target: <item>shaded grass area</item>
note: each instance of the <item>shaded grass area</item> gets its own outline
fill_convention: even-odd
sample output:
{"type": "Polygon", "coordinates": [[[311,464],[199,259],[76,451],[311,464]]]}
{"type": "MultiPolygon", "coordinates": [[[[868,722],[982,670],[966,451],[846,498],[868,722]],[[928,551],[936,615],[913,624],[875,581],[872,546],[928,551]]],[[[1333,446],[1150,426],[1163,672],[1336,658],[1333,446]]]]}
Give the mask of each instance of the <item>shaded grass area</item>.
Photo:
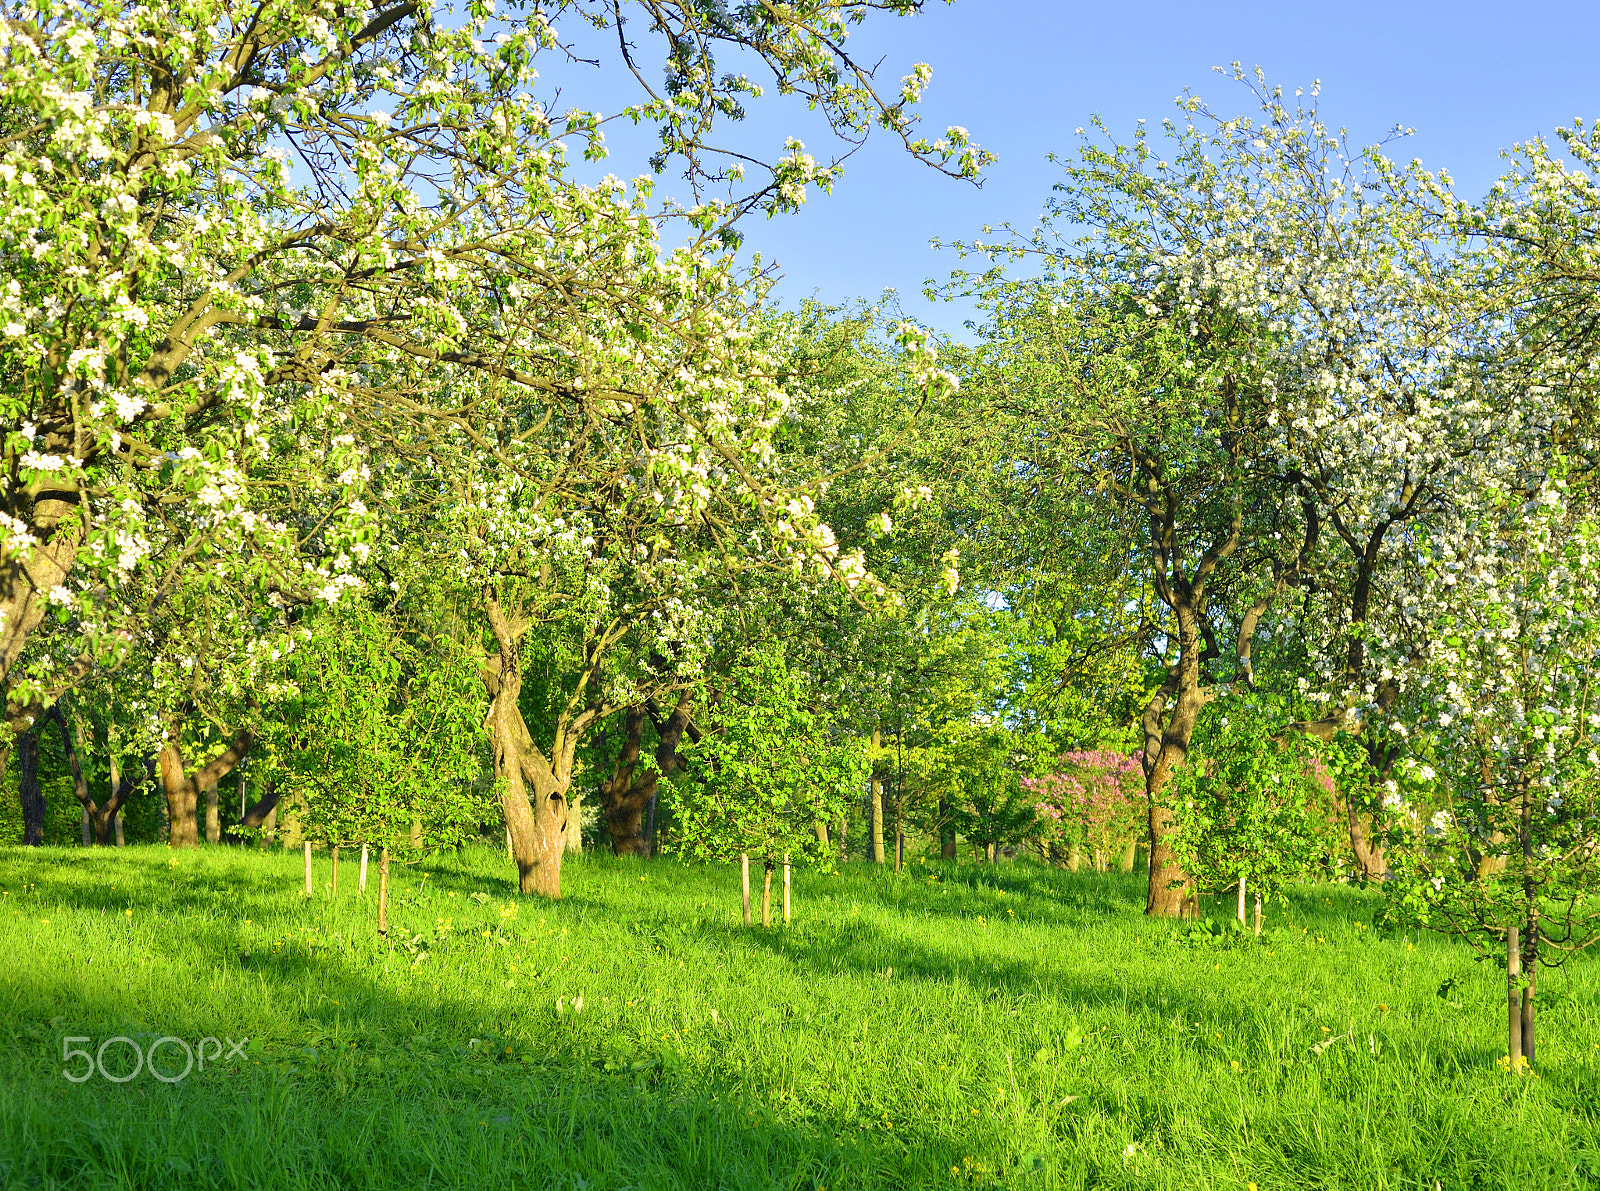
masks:
{"type": "MultiPolygon", "coordinates": [[[[341,891],[305,899],[298,855],[213,848],[182,855],[155,848],[0,851],[0,1187],[1057,1188],[1558,1188],[1600,1185],[1600,965],[1588,960],[1544,979],[1539,1078],[1503,1073],[1503,975],[1446,939],[1375,936],[1373,892],[1309,885],[1274,910],[1262,942],[1143,918],[1142,876],[1061,872],[1026,864],[919,866],[900,876],[857,866],[837,876],[796,874],[796,922],[767,932],[740,926],[733,871],[588,858],[568,865],[562,903],[516,899],[504,857],[482,848],[397,873],[389,939],[375,936],[372,900],[355,897],[355,865],[341,865],[341,891]],[[64,1078],[63,1037],[114,1038],[245,1039],[242,1052],[168,1085],[144,1071],[125,1083],[64,1078]]],[[[132,1068],[127,1043],[105,1051],[110,1075],[132,1068]]],[[[167,1042],[158,1061],[167,1075],[183,1068],[182,1048],[167,1042]]]]}

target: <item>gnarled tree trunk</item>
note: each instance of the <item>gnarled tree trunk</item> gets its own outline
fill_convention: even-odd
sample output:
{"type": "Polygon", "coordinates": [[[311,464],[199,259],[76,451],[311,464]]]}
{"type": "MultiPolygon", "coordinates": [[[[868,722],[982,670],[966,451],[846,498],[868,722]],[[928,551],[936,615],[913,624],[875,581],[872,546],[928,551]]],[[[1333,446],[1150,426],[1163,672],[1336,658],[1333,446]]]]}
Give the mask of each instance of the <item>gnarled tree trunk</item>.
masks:
{"type": "Polygon", "coordinates": [[[653,851],[649,828],[649,813],[658,795],[660,776],[674,774],[682,765],[677,751],[685,734],[694,742],[700,735],[690,720],[691,694],[683,691],[671,713],[663,719],[652,704],[629,708],[625,714],[623,740],[611,777],[600,782],[599,791],[615,855],[649,857],[653,851]],[[658,733],[654,768],[641,772],[638,768],[647,716],[658,733]]]}
{"type": "Polygon", "coordinates": [[[176,739],[170,739],[161,749],[158,762],[168,813],[168,843],[171,848],[192,848],[198,846],[199,832],[197,813],[201,791],[232,771],[248,751],[253,741],[253,733],[248,729],[239,729],[223,751],[192,774],[188,773],[176,739]]]}
{"type": "Polygon", "coordinates": [[[522,640],[528,621],[502,607],[492,596],[485,601],[485,611],[499,650],[485,665],[483,679],[491,701],[485,724],[492,739],[495,774],[502,781],[502,805],[518,869],[520,892],[559,898],[567,813],[566,791],[570,780],[571,744],[557,739],[555,760],[547,759],[534,743],[518,706],[522,684],[522,640]]]}

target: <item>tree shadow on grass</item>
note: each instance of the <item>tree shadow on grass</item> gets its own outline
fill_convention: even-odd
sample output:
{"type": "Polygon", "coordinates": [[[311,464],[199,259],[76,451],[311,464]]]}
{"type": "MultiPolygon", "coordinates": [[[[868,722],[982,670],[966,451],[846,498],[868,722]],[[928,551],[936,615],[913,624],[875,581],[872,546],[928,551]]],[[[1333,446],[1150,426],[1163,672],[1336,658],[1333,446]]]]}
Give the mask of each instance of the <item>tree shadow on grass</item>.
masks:
{"type": "MultiPolygon", "coordinates": [[[[62,1038],[89,1037],[91,1048],[117,1031],[147,1046],[159,1033],[141,1028],[125,994],[71,970],[12,974],[13,1000],[60,1010],[47,1022],[12,1025],[10,1046],[0,1045],[0,1184],[9,1187],[367,1187],[784,1188],[935,1185],[958,1154],[937,1136],[918,1137],[914,1121],[893,1135],[864,1130],[853,1116],[779,1109],[739,1071],[723,1063],[676,1065],[666,1053],[626,1053],[580,1020],[509,1021],[456,996],[442,1004],[324,957],[316,965],[323,985],[337,987],[355,1013],[314,1012],[238,1057],[166,1085],[143,1073],[125,1085],[94,1077],[79,1086],[62,1078],[62,1038]]],[[[188,1039],[243,1035],[250,1027],[219,1019],[215,1006],[199,1006],[159,1025],[160,1033],[188,1039]]],[[[286,966],[261,974],[269,996],[296,997],[304,972],[286,966]]],[[[163,1055],[169,1074],[183,1062],[177,1047],[163,1055]]]]}

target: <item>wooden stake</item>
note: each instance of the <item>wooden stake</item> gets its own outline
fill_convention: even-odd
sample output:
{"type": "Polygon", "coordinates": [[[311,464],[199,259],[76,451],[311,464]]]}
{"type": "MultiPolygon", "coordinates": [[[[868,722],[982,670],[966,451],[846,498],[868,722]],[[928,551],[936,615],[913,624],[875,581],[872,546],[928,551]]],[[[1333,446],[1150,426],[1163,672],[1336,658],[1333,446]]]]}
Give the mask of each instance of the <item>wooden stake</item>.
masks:
{"type": "Polygon", "coordinates": [[[768,859],[764,862],[764,871],[762,905],[762,924],[765,929],[771,926],[771,892],[773,865],[772,860],[768,859]]]}
{"type": "Polygon", "coordinates": [[[782,886],[782,901],[783,923],[788,924],[791,920],[791,867],[789,854],[785,854],[783,863],[782,886]]]}
{"type": "Polygon", "coordinates": [[[1238,880],[1237,901],[1237,917],[1242,927],[1246,922],[1246,879],[1242,874],[1238,880]]]}

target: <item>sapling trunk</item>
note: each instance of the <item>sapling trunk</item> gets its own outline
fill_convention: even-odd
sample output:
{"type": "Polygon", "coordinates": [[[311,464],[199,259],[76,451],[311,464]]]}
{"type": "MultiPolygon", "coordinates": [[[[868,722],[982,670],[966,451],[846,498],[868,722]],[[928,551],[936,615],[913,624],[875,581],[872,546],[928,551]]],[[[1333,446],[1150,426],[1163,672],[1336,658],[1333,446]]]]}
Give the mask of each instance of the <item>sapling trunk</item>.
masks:
{"type": "Polygon", "coordinates": [[[368,852],[368,845],[365,841],[362,845],[358,885],[358,893],[364,896],[367,880],[368,852]]]}
{"type": "Polygon", "coordinates": [[[1246,876],[1241,875],[1238,882],[1237,893],[1237,918],[1242,928],[1246,923],[1246,876]]]}
{"type": "Polygon", "coordinates": [[[331,850],[331,874],[330,899],[336,899],[338,894],[338,878],[340,849],[338,845],[334,845],[331,850]]]}
{"type": "Polygon", "coordinates": [[[1524,947],[1524,962],[1525,980],[1522,995],[1520,1022],[1522,1051],[1525,1061],[1531,1067],[1535,1061],[1535,1024],[1536,1006],[1535,999],[1538,955],[1538,922],[1536,913],[1529,916],[1524,947]]]}
{"type": "Polygon", "coordinates": [[[1262,920],[1263,916],[1262,899],[1258,889],[1254,896],[1254,932],[1255,936],[1259,937],[1262,930],[1262,920]]]}
{"type": "Polygon", "coordinates": [[[1522,1041],[1522,993],[1520,977],[1520,942],[1518,925],[1512,924],[1507,931],[1508,1053],[1509,1069],[1514,1073],[1520,1069],[1523,1060],[1522,1041]]]}
{"type": "Polygon", "coordinates": [[[772,875],[774,866],[772,860],[769,858],[764,861],[764,868],[762,902],[762,924],[765,929],[771,926],[771,895],[772,875]]]}
{"type": "Polygon", "coordinates": [[[380,850],[378,869],[379,873],[377,920],[377,927],[379,935],[386,935],[389,929],[387,915],[389,856],[388,848],[383,846],[380,850]]]}
{"type": "Polygon", "coordinates": [[[741,873],[743,923],[748,927],[751,923],[751,907],[749,869],[749,854],[745,853],[740,856],[741,873]]]}
{"type": "Polygon", "coordinates": [[[791,920],[791,867],[789,854],[785,854],[783,864],[782,886],[783,918],[784,923],[788,924],[791,920]]]}
{"type": "Polygon", "coordinates": [[[305,894],[308,898],[313,896],[312,873],[312,843],[307,839],[303,845],[304,854],[305,884],[305,894]]]}
{"type": "Polygon", "coordinates": [[[870,808],[871,844],[871,856],[873,863],[882,865],[886,858],[884,840],[884,810],[881,783],[876,780],[870,780],[871,800],[870,808]]]}

